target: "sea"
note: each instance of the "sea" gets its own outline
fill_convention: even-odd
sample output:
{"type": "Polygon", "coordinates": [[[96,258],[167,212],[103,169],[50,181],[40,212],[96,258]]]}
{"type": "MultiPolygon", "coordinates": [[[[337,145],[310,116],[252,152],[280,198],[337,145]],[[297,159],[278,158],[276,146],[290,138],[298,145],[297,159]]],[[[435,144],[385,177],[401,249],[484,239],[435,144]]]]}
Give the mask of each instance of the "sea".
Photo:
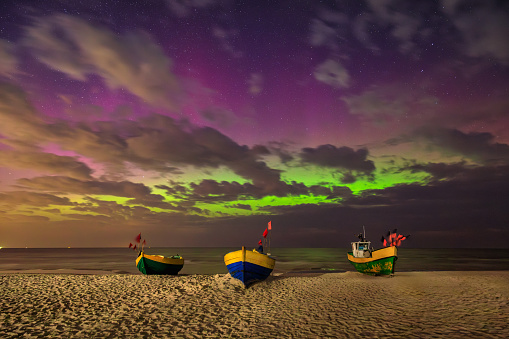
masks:
{"type": "MultiPolygon", "coordinates": [[[[127,248],[1,248],[0,253],[0,271],[51,270],[104,271],[123,274],[141,274],[135,266],[136,252],[127,248]]],[[[509,249],[416,249],[398,248],[398,259],[396,263],[396,271],[472,271],[509,270],[509,249]]],[[[345,248],[276,248],[271,251],[271,255],[276,258],[275,273],[320,273],[354,271],[353,266],[348,262],[346,254],[349,250],[345,248]]],[[[222,274],[227,273],[223,258],[226,253],[237,250],[239,248],[195,247],[184,247],[182,248],[145,248],[145,253],[165,256],[180,255],[184,257],[186,263],[179,274],[222,274]]]]}

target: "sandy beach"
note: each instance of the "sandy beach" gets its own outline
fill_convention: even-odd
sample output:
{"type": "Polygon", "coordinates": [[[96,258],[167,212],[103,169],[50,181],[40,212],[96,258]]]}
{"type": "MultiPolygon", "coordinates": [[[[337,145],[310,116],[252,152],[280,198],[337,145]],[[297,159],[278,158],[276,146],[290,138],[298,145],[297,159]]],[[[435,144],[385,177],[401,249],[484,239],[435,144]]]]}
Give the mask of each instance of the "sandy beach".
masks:
{"type": "Polygon", "coordinates": [[[175,276],[150,276],[119,274],[71,274],[21,273],[0,275],[0,338],[7,338],[206,338],[424,338],[509,338],[509,271],[471,272],[401,272],[392,277],[372,277],[353,272],[318,274],[281,274],[245,289],[227,274],[175,276]]]}

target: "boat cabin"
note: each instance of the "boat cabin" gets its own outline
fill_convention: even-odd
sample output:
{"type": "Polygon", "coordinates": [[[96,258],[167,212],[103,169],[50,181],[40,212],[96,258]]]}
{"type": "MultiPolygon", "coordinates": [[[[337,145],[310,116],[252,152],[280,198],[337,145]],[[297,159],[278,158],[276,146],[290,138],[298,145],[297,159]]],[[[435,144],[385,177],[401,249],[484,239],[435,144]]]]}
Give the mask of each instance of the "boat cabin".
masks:
{"type": "Polygon", "coordinates": [[[369,241],[359,241],[357,242],[352,242],[352,253],[353,257],[360,258],[370,258],[371,256],[370,243],[369,241]]]}

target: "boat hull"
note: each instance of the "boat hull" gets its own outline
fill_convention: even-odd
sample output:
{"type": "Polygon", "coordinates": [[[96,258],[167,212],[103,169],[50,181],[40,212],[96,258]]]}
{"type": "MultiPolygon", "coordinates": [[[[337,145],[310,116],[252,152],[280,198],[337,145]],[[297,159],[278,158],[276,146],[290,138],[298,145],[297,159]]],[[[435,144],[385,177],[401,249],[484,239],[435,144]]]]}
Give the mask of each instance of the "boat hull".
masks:
{"type": "Polygon", "coordinates": [[[352,251],[347,253],[348,259],[358,272],[371,275],[387,275],[394,274],[395,267],[395,263],[397,260],[397,248],[394,246],[373,251],[370,258],[357,258],[352,255],[352,251]]]}
{"type": "Polygon", "coordinates": [[[273,271],[275,264],[275,259],[265,254],[260,253],[256,251],[247,251],[244,247],[240,250],[228,253],[224,257],[224,261],[229,272],[232,277],[239,280],[247,287],[256,282],[265,280],[273,271]]]}
{"type": "Polygon", "coordinates": [[[166,257],[158,255],[148,255],[143,252],[142,251],[136,260],[136,265],[139,271],[144,274],[149,275],[176,275],[183,267],[184,263],[184,259],[181,257],[166,257]]]}

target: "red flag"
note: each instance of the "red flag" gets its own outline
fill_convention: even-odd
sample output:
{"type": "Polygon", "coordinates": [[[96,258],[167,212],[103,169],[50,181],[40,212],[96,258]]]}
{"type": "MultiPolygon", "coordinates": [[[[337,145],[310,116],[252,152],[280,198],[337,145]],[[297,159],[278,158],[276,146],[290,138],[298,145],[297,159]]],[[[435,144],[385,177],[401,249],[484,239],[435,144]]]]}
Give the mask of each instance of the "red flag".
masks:
{"type": "Polygon", "coordinates": [[[146,240],[144,239],[142,244],[145,245],[146,245],[146,240]]]}
{"type": "Polygon", "coordinates": [[[268,234],[268,229],[266,229],[263,233],[263,237],[266,238],[268,234]]]}
{"type": "Polygon", "coordinates": [[[133,248],[133,250],[136,250],[137,246],[136,247],[136,243],[133,248]]]}
{"type": "Polygon", "coordinates": [[[262,245],[262,240],[260,239],[258,243],[260,245],[262,245]]]}
{"type": "Polygon", "coordinates": [[[141,232],[135,239],[136,242],[139,243],[140,243],[141,237],[141,232]]]}
{"type": "Polygon", "coordinates": [[[396,229],[390,234],[388,241],[389,242],[389,246],[395,246],[397,238],[396,229]]]}
{"type": "Polygon", "coordinates": [[[269,221],[268,224],[268,230],[271,230],[271,221],[269,221]]]}
{"type": "Polygon", "coordinates": [[[129,249],[130,248],[133,246],[131,242],[129,245],[129,249]]]}

